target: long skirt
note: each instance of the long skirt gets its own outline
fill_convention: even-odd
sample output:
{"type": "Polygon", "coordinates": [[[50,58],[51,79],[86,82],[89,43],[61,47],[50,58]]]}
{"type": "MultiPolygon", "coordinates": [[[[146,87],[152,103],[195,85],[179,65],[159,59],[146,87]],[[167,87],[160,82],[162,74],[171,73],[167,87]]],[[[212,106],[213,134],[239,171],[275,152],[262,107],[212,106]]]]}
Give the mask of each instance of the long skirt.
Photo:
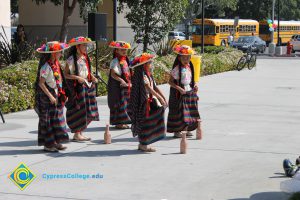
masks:
{"type": "MultiPolygon", "coordinates": [[[[66,124],[63,110],[64,106],[59,102],[58,105],[51,104],[48,96],[39,88],[37,90],[37,100],[36,109],[38,113],[39,117],[38,132],[38,145],[41,146],[52,147],[57,144],[64,142],[69,141],[69,137],[66,128],[66,124]]],[[[55,93],[54,89],[48,87],[48,89],[53,96],[56,97],[56,93],[55,93]]]]}
{"type": "Polygon", "coordinates": [[[113,106],[115,108],[110,109],[110,124],[112,125],[131,124],[131,120],[128,113],[128,106],[129,94],[127,88],[122,88],[121,91],[120,99],[119,103],[118,103],[113,106]]]}
{"type": "MultiPolygon", "coordinates": [[[[67,110],[66,115],[67,119],[67,123],[72,133],[74,133],[81,132],[87,128],[91,121],[99,121],[99,116],[96,98],[96,91],[94,83],[90,88],[84,84],[79,86],[77,97],[75,97],[75,100],[70,100],[70,102],[67,102],[67,110]]],[[[72,92],[75,96],[74,92],[72,92]]]]}
{"type": "Polygon", "coordinates": [[[188,92],[184,95],[180,95],[180,96],[177,100],[176,96],[173,90],[170,94],[169,109],[169,113],[167,123],[167,132],[173,133],[174,132],[188,131],[192,131],[196,129],[198,126],[198,121],[200,117],[198,109],[198,98],[197,94],[193,91],[188,92]]]}
{"type": "Polygon", "coordinates": [[[144,118],[144,120],[142,120],[140,124],[141,128],[141,132],[138,134],[138,138],[141,145],[148,145],[158,141],[164,138],[165,136],[165,130],[164,113],[164,109],[165,108],[161,107],[155,110],[150,110],[149,115],[149,116],[144,118]]]}

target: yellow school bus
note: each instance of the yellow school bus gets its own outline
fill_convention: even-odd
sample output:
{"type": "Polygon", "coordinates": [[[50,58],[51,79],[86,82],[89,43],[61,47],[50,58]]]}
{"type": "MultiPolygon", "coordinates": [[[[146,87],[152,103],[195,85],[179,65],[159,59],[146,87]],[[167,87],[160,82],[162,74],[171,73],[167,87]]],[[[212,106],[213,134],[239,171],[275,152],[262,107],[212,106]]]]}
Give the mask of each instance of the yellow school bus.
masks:
{"type": "MultiPolygon", "coordinates": [[[[281,44],[285,44],[289,41],[290,41],[292,36],[295,34],[300,34],[300,21],[280,21],[280,34],[279,43],[281,44]]],[[[259,35],[262,39],[268,43],[272,42],[271,41],[271,31],[269,31],[269,26],[267,21],[265,20],[259,22],[259,35]]],[[[278,36],[277,27],[274,32],[274,42],[277,43],[278,36]]],[[[278,25],[276,19],[275,24],[278,25]]]]}
{"type": "MultiPolygon", "coordinates": [[[[204,44],[206,45],[221,46],[225,46],[227,43],[227,39],[230,34],[235,32],[235,34],[234,38],[236,39],[240,36],[249,36],[254,35],[258,36],[259,32],[259,25],[258,21],[254,20],[250,20],[240,19],[237,27],[235,29],[234,24],[234,19],[205,19],[204,22],[204,44]]],[[[195,19],[193,22],[193,27],[192,36],[193,44],[194,46],[201,45],[202,24],[202,20],[200,19],[195,19]]]]}

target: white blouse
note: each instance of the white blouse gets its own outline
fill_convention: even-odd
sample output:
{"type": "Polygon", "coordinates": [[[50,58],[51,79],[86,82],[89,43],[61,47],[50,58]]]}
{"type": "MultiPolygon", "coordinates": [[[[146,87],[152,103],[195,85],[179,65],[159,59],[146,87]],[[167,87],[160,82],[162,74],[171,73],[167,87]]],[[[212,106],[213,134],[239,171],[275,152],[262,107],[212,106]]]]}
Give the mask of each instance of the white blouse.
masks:
{"type": "MultiPolygon", "coordinates": [[[[77,63],[78,67],[79,76],[85,79],[87,79],[88,75],[88,68],[86,64],[85,58],[86,57],[82,56],[81,57],[77,59],[77,63]]],[[[76,75],[75,73],[75,69],[74,60],[73,56],[70,56],[67,60],[67,62],[70,72],[71,75],[76,75]]]]}
{"type": "Polygon", "coordinates": [[[41,68],[40,71],[40,77],[42,77],[47,81],[45,81],[47,85],[51,88],[55,89],[55,90],[57,94],[57,87],[54,75],[53,76],[53,71],[51,67],[48,63],[47,61],[41,68]]]}
{"type": "Polygon", "coordinates": [[[111,62],[110,65],[110,69],[114,70],[115,73],[119,76],[123,75],[122,74],[122,72],[118,58],[114,58],[111,62]]]}
{"type": "MultiPolygon", "coordinates": [[[[192,81],[192,72],[190,68],[189,67],[187,68],[183,68],[182,66],[181,71],[181,83],[184,87],[185,91],[190,91],[193,89],[190,86],[190,85],[192,81]]],[[[176,66],[171,72],[172,77],[176,80],[178,81],[179,79],[179,66],[176,66]]]]}

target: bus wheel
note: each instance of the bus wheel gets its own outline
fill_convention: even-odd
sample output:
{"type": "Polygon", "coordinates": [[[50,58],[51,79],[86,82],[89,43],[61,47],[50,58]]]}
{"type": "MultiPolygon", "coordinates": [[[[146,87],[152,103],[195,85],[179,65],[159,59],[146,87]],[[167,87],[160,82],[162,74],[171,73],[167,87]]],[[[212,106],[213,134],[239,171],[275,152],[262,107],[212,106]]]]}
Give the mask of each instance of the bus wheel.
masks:
{"type": "Polygon", "coordinates": [[[225,47],[226,45],[226,44],[225,40],[222,40],[221,42],[221,46],[225,47]]]}

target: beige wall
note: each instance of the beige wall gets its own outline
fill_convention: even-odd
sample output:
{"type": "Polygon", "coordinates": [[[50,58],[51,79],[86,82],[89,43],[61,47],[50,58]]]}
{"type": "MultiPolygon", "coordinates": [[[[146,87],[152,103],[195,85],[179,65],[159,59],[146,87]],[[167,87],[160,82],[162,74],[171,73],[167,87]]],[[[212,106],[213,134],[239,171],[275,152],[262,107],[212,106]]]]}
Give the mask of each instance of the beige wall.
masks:
{"type": "MultiPolygon", "coordinates": [[[[129,42],[133,42],[134,33],[133,32],[130,26],[125,17],[125,15],[126,9],[124,13],[118,13],[117,16],[117,40],[121,40],[129,42]]],[[[107,30],[108,40],[112,40],[113,38],[113,1],[111,0],[103,0],[103,1],[98,7],[98,12],[103,13],[107,13],[107,30]]]]}
{"type": "Polygon", "coordinates": [[[10,41],[11,37],[11,28],[10,11],[10,0],[0,0],[0,32],[0,33],[4,32],[2,31],[2,27],[3,25],[6,34],[8,38],[8,41],[10,41]]]}
{"type": "MultiPolygon", "coordinates": [[[[62,21],[63,13],[63,5],[55,6],[53,3],[49,2],[44,3],[46,4],[41,4],[37,5],[34,1],[30,0],[21,0],[19,4],[19,10],[20,20],[19,20],[21,24],[34,26],[41,25],[61,25],[62,21]]],[[[70,25],[84,25],[83,21],[80,17],[78,3],[70,19],[70,25]]]]}
{"type": "MultiPolygon", "coordinates": [[[[61,23],[62,23],[63,11],[63,6],[56,6],[52,3],[48,2],[45,4],[36,5],[32,0],[20,0],[19,3],[19,7],[20,23],[25,26],[25,30],[29,39],[35,42],[39,40],[47,38],[47,40],[57,40],[59,36],[61,23]]],[[[69,38],[80,35],[87,36],[87,24],[84,24],[82,19],[80,17],[79,10],[79,6],[78,3],[70,19],[68,40],[69,38]]],[[[108,40],[111,40],[113,35],[113,0],[104,0],[98,7],[98,12],[103,13],[107,13],[107,32],[108,40]]],[[[124,17],[123,13],[117,15],[118,35],[117,39],[121,40],[125,40],[129,42],[133,41],[133,33],[127,21],[124,17]]]]}

